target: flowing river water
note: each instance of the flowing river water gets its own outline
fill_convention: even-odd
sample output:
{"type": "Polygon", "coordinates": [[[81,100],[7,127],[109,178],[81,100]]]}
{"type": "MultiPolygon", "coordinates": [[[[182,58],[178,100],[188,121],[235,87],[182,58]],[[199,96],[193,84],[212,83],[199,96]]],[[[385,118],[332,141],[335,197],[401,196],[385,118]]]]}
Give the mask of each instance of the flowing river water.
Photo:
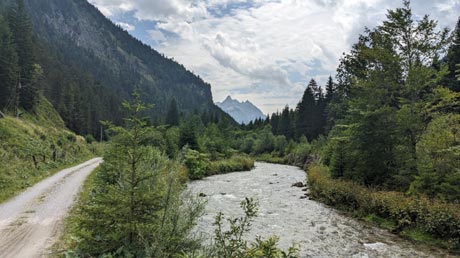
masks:
{"type": "Polygon", "coordinates": [[[286,250],[293,242],[297,244],[300,249],[301,257],[316,257],[320,258],[343,257],[392,257],[458,257],[450,255],[443,251],[414,244],[386,231],[348,217],[333,209],[318,202],[302,197],[306,193],[300,188],[291,186],[296,182],[306,182],[306,173],[296,167],[263,163],[256,163],[256,168],[249,172],[239,172],[209,177],[202,180],[191,182],[188,187],[192,193],[206,195],[207,204],[205,213],[199,220],[196,231],[208,238],[212,236],[214,229],[212,224],[217,213],[221,211],[227,216],[239,216],[243,214],[238,204],[246,197],[253,197],[259,201],[259,213],[253,224],[252,229],[246,238],[253,239],[258,235],[265,238],[275,235],[280,237],[279,246],[286,250]]]}

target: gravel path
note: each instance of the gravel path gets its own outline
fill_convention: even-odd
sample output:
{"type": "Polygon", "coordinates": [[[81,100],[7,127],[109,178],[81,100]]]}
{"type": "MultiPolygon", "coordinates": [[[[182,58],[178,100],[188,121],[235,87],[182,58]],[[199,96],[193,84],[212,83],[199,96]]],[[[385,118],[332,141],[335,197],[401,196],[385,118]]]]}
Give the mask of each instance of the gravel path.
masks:
{"type": "Polygon", "coordinates": [[[86,177],[102,162],[102,158],[95,158],[77,166],[63,170],[31,187],[24,192],[7,202],[0,205],[0,258],[26,258],[43,257],[47,256],[49,247],[58,239],[62,226],[62,222],[73,203],[86,177]]]}

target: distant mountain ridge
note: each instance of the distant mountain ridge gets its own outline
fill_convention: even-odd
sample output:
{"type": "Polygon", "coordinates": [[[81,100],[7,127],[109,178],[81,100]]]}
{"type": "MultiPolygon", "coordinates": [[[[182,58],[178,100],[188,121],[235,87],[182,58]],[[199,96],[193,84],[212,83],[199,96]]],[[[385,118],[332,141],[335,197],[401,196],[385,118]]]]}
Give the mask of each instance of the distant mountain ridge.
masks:
{"type": "Polygon", "coordinates": [[[242,124],[242,123],[246,124],[257,119],[261,118],[265,119],[266,117],[261,110],[249,101],[247,100],[243,102],[233,99],[229,96],[222,102],[218,102],[215,104],[228,114],[239,123],[242,124]]]}
{"type": "MultiPolygon", "coordinates": [[[[170,104],[175,98],[180,113],[185,115],[189,113],[205,113],[217,118],[233,119],[216,106],[213,101],[210,85],[178,63],[131,36],[128,32],[117,26],[86,0],[24,0],[40,48],[37,52],[38,63],[43,67],[44,77],[41,88],[45,96],[55,107],[70,129],[82,135],[89,134],[98,135],[101,119],[121,123],[123,115],[119,107],[123,100],[130,99],[134,89],[138,90],[144,102],[155,105],[148,114],[156,124],[164,122],[170,104]]],[[[1,0],[0,7],[6,8],[15,0],[1,0]]]]}

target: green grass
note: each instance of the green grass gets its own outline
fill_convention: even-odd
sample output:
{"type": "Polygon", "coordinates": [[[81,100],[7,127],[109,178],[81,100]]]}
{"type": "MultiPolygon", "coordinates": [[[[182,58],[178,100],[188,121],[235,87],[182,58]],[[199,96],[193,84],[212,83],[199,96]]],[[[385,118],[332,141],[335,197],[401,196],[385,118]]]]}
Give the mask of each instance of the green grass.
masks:
{"type": "Polygon", "coordinates": [[[283,157],[279,157],[271,155],[273,154],[266,153],[264,154],[262,154],[255,157],[256,160],[259,161],[276,164],[287,164],[287,162],[285,158],[283,157]]]}
{"type": "Polygon", "coordinates": [[[72,232],[75,232],[75,229],[78,229],[79,217],[79,211],[84,204],[89,202],[91,192],[95,184],[95,180],[100,167],[98,167],[87,177],[78,196],[78,198],[75,204],[69,212],[69,216],[65,219],[63,233],[56,243],[52,246],[51,251],[50,257],[54,258],[61,257],[65,257],[65,252],[72,248],[70,247],[76,243],[76,241],[73,237],[72,232]]]}
{"type": "Polygon", "coordinates": [[[405,228],[401,233],[402,236],[408,237],[408,238],[416,241],[419,242],[432,245],[441,245],[446,242],[435,238],[431,235],[427,233],[422,230],[415,228],[405,228]]]}
{"type": "Polygon", "coordinates": [[[254,168],[254,160],[247,156],[235,155],[230,158],[216,161],[212,161],[207,164],[206,171],[206,176],[209,176],[219,174],[223,174],[233,172],[244,171],[248,171],[254,168]]]}
{"type": "Polygon", "coordinates": [[[352,214],[356,217],[372,223],[383,228],[419,243],[450,249],[448,250],[454,252],[460,251],[460,241],[459,237],[460,223],[460,204],[448,203],[438,199],[430,199],[424,196],[409,196],[400,192],[380,191],[366,187],[350,181],[331,179],[328,168],[320,164],[312,164],[308,170],[308,184],[312,197],[336,208],[352,214]]]}
{"type": "Polygon", "coordinates": [[[390,231],[396,228],[396,225],[392,220],[384,218],[374,214],[368,214],[362,218],[364,221],[369,222],[382,228],[386,229],[390,231]]]}
{"type": "Polygon", "coordinates": [[[50,176],[63,168],[69,167],[95,156],[95,152],[99,149],[96,145],[88,145],[83,137],[76,135],[65,128],[62,120],[48,101],[42,100],[35,113],[36,114],[23,114],[19,119],[9,116],[0,119],[0,165],[0,203],[8,199],[45,178],[50,176]]]}

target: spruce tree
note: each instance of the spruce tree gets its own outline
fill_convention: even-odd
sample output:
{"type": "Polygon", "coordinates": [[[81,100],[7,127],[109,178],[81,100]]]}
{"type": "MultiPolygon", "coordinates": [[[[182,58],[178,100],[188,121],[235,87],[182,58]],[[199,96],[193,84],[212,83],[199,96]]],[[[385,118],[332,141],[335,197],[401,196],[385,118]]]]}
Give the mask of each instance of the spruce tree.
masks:
{"type": "Polygon", "coordinates": [[[302,99],[297,106],[296,111],[296,121],[295,125],[297,138],[299,138],[303,135],[307,137],[308,140],[312,140],[314,137],[314,131],[315,131],[313,123],[314,123],[314,115],[316,103],[314,92],[314,87],[317,86],[316,81],[312,79],[306,89],[303,95],[302,99]]]}
{"type": "Polygon", "coordinates": [[[457,79],[460,75],[458,71],[460,69],[458,65],[460,64],[460,17],[457,24],[457,25],[453,33],[453,40],[451,45],[448,51],[447,57],[446,57],[449,70],[449,73],[445,76],[444,80],[448,87],[453,91],[460,92],[460,84],[457,79]]]}
{"type": "Polygon", "coordinates": [[[12,35],[10,31],[9,27],[3,16],[0,16],[0,111],[6,111],[6,109],[13,107],[14,103],[14,97],[15,89],[17,81],[18,67],[17,60],[17,54],[13,45],[12,39],[12,35]]]}
{"type": "MultiPolygon", "coordinates": [[[[179,124],[179,113],[176,100],[175,98],[171,98],[173,99],[171,100],[167,114],[166,120],[166,124],[170,126],[178,126],[179,124]]],[[[203,122],[205,123],[204,120],[203,122]]]]}
{"type": "Polygon", "coordinates": [[[36,62],[32,30],[32,26],[26,12],[23,0],[16,0],[15,4],[9,11],[8,20],[13,36],[13,41],[16,47],[18,58],[19,71],[18,76],[20,82],[16,91],[17,96],[15,97],[19,98],[19,103],[22,108],[29,111],[33,109],[39,98],[38,94],[37,73],[40,73],[40,69],[36,62]]]}
{"type": "Polygon", "coordinates": [[[330,103],[332,100],[334,96],[336,88],[335,90],[335,86],[336,87],[333,81],[332,76],[329,76],[328,81],[326,85],[326,90],[325,101],[326,103],[330,103]]]}
{"type": "Polygon", "coordinates": [[[292,139],[294,136],[295,135],[293,127],[293,122],[291,118],[291,112],[288,105],[283,109],[279,122],[279,134],[286,136],[287,139],[292,139]]]}
{"type": "Polygon", "coordinates": [[[342,159],[350,163],[331,168],[341,170],[344,176],[368,185],[383,186],[396,190],[406,191],[411,181],[417,173],[416,164],[417,160],[416,153],[418,143],[429,118],[426,111],[427,101],[438,85],[441,74],[432,66],[436,59],[436,55],[446,43],[447,30],[439,31],[436,27],[437,23],[425,16],[418,21],[414,21],[408,0],[403,7],[388,11],[387,19],[382,25],[361,35],[349,54],[343,57],[338,71],[339,84],[338,95],[345,96],[342,107],[346,107],[340,119],[332,130],[334,138],[342,140],[345,145],[336,147],[336,154],[342,148],[349,150],[342,159]]]}

